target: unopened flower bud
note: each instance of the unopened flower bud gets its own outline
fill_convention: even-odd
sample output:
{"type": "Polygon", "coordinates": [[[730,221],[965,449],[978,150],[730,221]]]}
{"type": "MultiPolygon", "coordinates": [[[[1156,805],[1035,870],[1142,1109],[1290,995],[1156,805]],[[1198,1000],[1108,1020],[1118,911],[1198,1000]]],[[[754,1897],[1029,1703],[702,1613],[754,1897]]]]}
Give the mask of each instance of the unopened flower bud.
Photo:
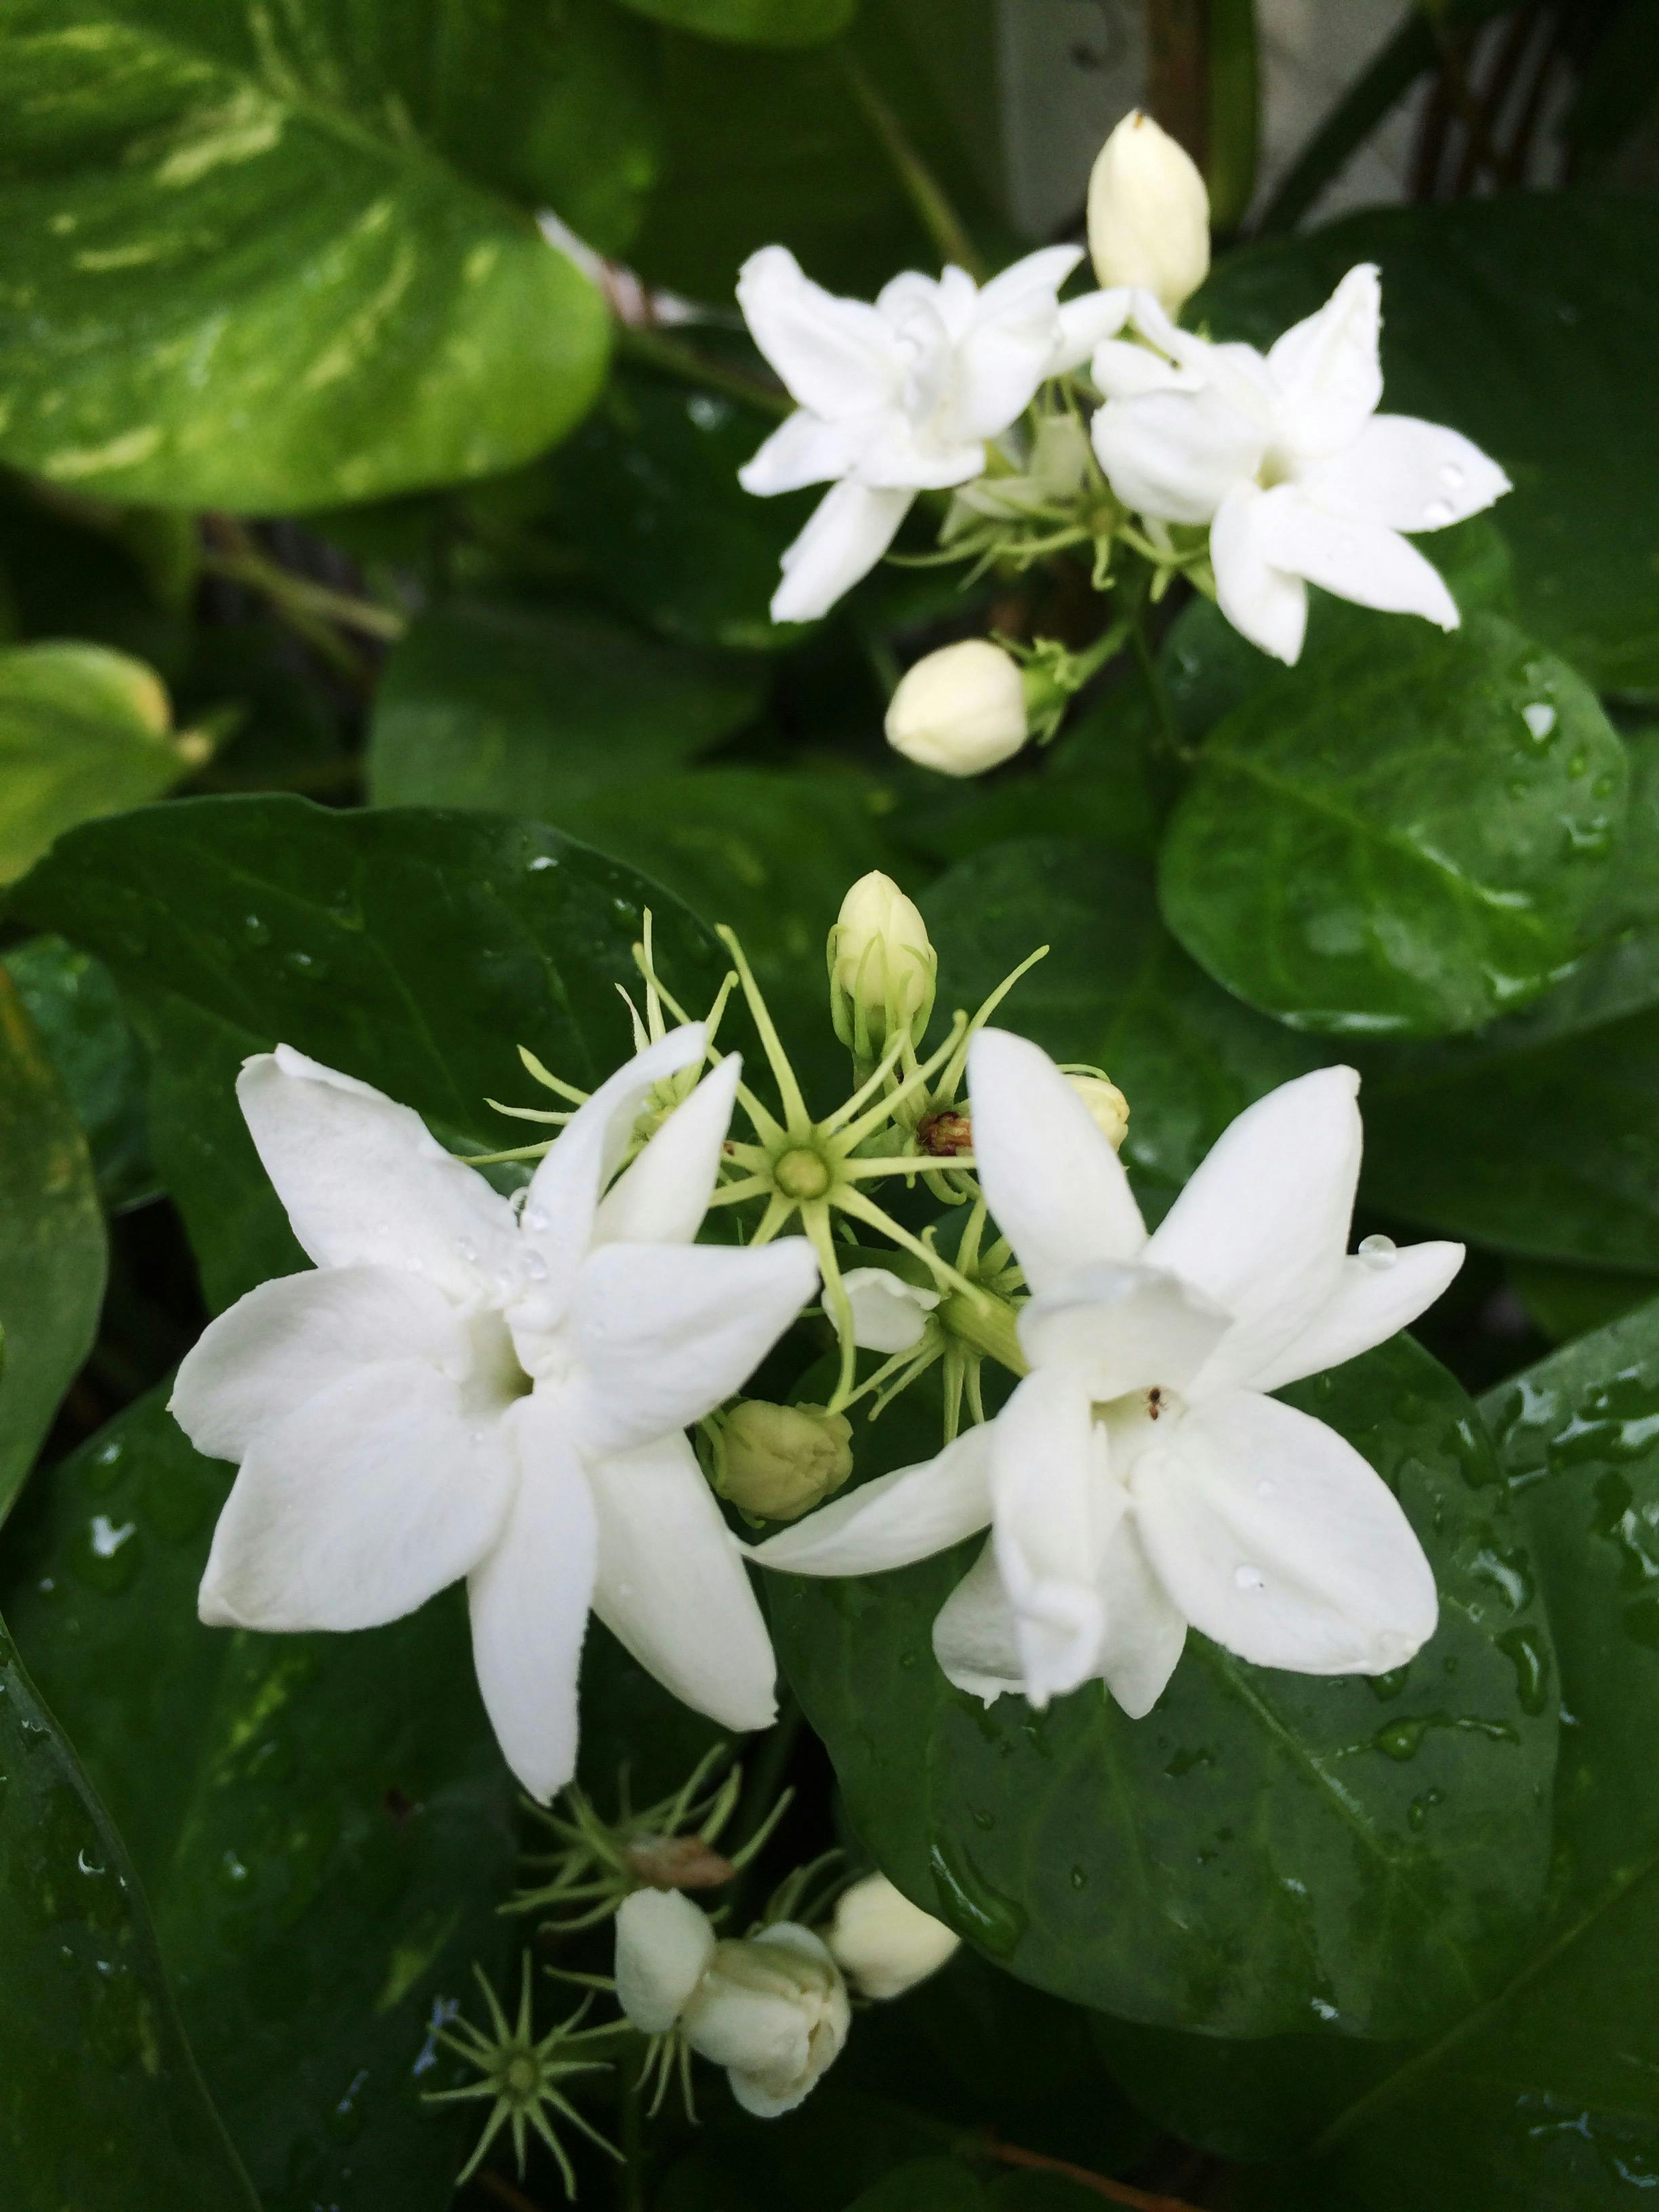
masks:
{"type": "Polygon", "coordinates": [[[847,893],[828,943],[832,1018],[837,1036],[861,1063],[879,1059],[891,1036],[902,1028],[920,1039],[931,1016],[936,988],[937,958],[920,910],[887,875],[873,870],[858,880],[847,893]]]}
{"type": "Polygon", "coordinates": [[[1071,1073],[1068,1079],[1073,1090],[1083,1100],[1097,1126],[1115,1150],[1121,1149],[1127,1132],[1130,1111],[1127,1100],[1119,1088],[1103,1075],[1089,1073],[1071,1073]]]}
{"type": "Polygon", "coordinates": [[[645,2034],[661,2034],[675,2027],[714,1954],[717,1939],[712,1923],[696,1905],[678,1891],[640,1889],[624,1899],[617,1911],[615,1972],[618,2002],[629,2021],[645,2034]]]}
{"type": "Polygon", "coordinates": [[[799,2106],[844,2045],[851,2015],[846,1987],[830,1950],[810,1930],[789,1922],[775,1923],[752,1939],[719,1941],[707,1916],[678,1893],[641,1891],[625,1899],[616,1919],[616,1980],[618,2000],[630,2021],[647,2035],[676,2032],[700,2055],[726,2067],[735,2099],[746,2110],[760,2117],[775,2117],[799,2106]]]}
{"type": "Polygon", "coordinates": [[[756,2117],[775,2118],[799,2105],[843,2049],[850,2021],[850,2005],[842,1973],[823,1941],[802,1926],[787,1922],[774,1924],[748,1940],[721,1942],[680,2020],[681,2031],[695,2051],[726,2069],[732,2094],[739,2106],[756,2117]]]}
{"type": "Polygon", "coordinates": [[[960,1946],[956,1932],[910,1902],[885,1876],[877,1872],[854,1884],[840,1899],[827,1942],[838,1965],[860,1993],[876,2000],[899,1996],[944,1966],[960,1946]]]}
{"type": "Polygon", "coordinates": [[[844,1485],[853,1470],[852,1426],[844,1416],[818,1406],[784,1405],[748,1400],[738,1404],[720,1423],[716,1487],[744,1512],[769,1521],[796,1520],[844,1485]]]}
{"type": "Polygon", "coordinates": [[[1114,130],[1096,161],[1090,180],[1087,212],[1088,240],[1094,264],[1103,287],[1138,286],[1152,291],[1173,317],[1207,276],[1210,264],[1209,200],[1203,177],[1186,151],[1149,117],[1136,110],[1126,116],[1114,130]]]}
{"type": "Polygon", "coordinates": [[[842,1280],[853,1311],[854,1342],[860,1347],[889,1355],[915,1349],[922,1340],[930,1315],[942,1302],[939,1291],[912,1284],[885,1267],[866,1267],[845,1271],[842,1280]]]}
{"type": "Polygon", "coordinates": [[[1013,757],[1025,744],[1030,733],[1024,672],[1009,653],[987,638],[954,643],[925,656],[905,673],[894,694],[885,719],[885,734],[893,748],[919,765],[958,778],[979,775],[1013,757]]]}

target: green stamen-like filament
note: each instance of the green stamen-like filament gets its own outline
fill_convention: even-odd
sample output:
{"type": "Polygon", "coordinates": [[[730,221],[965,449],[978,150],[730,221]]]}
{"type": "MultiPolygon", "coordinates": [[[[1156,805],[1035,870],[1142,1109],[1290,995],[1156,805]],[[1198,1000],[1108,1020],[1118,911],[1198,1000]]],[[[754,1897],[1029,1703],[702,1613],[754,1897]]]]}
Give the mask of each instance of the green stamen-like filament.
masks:
{"type": "Polygon", "coordinates": [[[792,1132],[811,1127],[804,1097],[767,1006],[733,930],[722,925],[716,933],[731,955],[738,972],[745,999],[783,1105],[786,1125],[792,1132]]]}

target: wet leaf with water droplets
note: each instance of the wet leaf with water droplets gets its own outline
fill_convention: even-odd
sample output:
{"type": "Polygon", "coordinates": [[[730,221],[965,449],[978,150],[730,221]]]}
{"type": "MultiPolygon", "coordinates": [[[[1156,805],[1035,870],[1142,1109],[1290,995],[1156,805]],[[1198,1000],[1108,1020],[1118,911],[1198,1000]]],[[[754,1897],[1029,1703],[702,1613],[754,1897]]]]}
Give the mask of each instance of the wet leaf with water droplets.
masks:
{"type": "Polygon", "coordinates": [[[1165,919],[1194,958],[1237,996],[1299,1029],[1333,1036],[1432,1036],[1472,1030],[1538,997],[1590,947],[1589,927],[1627,811],[1622,744],[1587,684],[1497,616],[1477,612],[1449,637],[1407,617],[1344,618],[1333,641],[1259,684],[1212,729],[1163,848],[1159,890],[1165,919]],[[1540,743],[1527,716],[1547,698],[1554,732],[1540,743]]]}
{"type": "MultiPolygon", "coordinates": [[[[1218,2060],[1188,2038],[1135,2058],[1137,2087],[1172,2121],[1153,2067],[1183,2078],[1184,2115],[1196,2140],[1260,2158],[1320,2137],[1316,2158],[1252,2179],[1242,2200],[1246,2212],[1608,2212],[1649,2204],[1659,2179],[1659,1989],[1652,1966],[1659,1945],[1659,1655],[1644,1610],[1659,1588],[1659,1305],[1650,1304],[1492,1391],[1483,1402],[1550,1617],[1563,1717],[1551,1901],[1501,1990],[1425,2046],[1376,2054],[1340,2081],[1310,2082],[1302,2046],[1267,2045],[1218,2060]],[[1203,2112],[1225,2105],[1224,2075],[1243,2064],[1263,2126],[1241,2106],[1232,2124],[1206,2136],[1203,2112]]],[[[1522,1703],[1534,1667],[1516,1627],[1498,1640],[1516,1668],[1522,1703]]]]}
{"type": "Polygon", "coordinates": [[[15,894],[21,908],[107,960],[152,1042],[151,1121],[158,1174],[181,1206],[215,1306],[303,1261],[236,1109],[234,1085],[242,1059],[282,1042],[374,1085],[422,1114],[445,1142],[466,1153],[524,1143],[526,1126],[494,1115],[485,1102],[540,1100],[517,1056],[525,1043],[569,1082],[591,1089],[632,1050],[629,1020],[616,987],[638,990],[632,951],[648,904],[662,972],[683,1002],[699,1012],[711,1001],[723,967],[715,943],[672,898],[617,864],[545,830],[490,817],[416,809],[337,812],[286,798],[190,800],[88,828],[62,842],[15,894]],[[266,927],[252,939],[243,925],[251,912],[266,927]]]}
{"type": "MultiPolygon", "coordinates": [[[[833,1583],[775,1574],[767,1583],[775,1638],[799,1696],[831,1752],[855,1827],[895,1882],[1012,1972],[1068,1998],[1143,2021],[1234,2037],[1332,2033],[1379,2037],[1419,2033],[1496,1985],[1530,1926],[1546,1877],[1557,1718],[1549,1636],[1508,1501],[1472,1407],[1449,1375],[1405,1338],[1285,1395],[1346,1435],[1395,1487],[1434,1565],[1442,1599],[1439,1632],[1379,1697],[1364,1678],[1323,1680],[1249,1668],[1194,1634],[1170,1687],[1146,1720],[1129,1721],[1092,1682],[1038,1714],[1012,1696],[989,1705],[951,1687],[933,1662],[905,1670],[900,1651],[927,1641],[935,1614],[975,1554],[976,1542],[897,1573],[833,1583]],[[1506,1641],[1520,1628],[1533,1640],[1525,1677],[1506,1641]]],[[[938,1448],[938,1410],[919,1385],[855,1438],[861,1477],[927,1456],[938,1448]]]]}
{"type": "Polygon", "coordinates": [[[259,2212],[257,2201],[209,2099],[174,2011],[154,1929],[125,1846],[58,1723],[40,1700],[3,1625],[0,1626],[0,2201],[20,2212],[73,2205],[78,2212],[259,2212]]]}
{"type": "Polygon", "coordinates": [[[510,1933],[495,1911],[511,1883],[513,1790],[474,1689],[464,1608],[453,1591],[392,1626],[357,1636],[270,1637],[204,1628],[194,1601],[215,1520],[234,1471],[194,1453],[164,1408],[165,1390],[140,1403],[33,1485],[9,1535],[0,1606],[117,1822],[143,1882],[179,2012],[220,2110],[268,2212],[308,2212],[319,2202],[348,2212],[440,2212],[465,2152],[465,2129],[446,2129],[420,2106],[420,2091],[441,2078],[428,2039],[434,2006],[465,1996],[474,1958],[499,1966],[510,1933]]]}
{"type": "Polygon", "coordinates": [[[62,1081],[8,974],[0,969],[0,1516],[10,1505],[94,1339],[102,1298],[106,1261],[106,1235],[89,1156],[62,1081]]]}

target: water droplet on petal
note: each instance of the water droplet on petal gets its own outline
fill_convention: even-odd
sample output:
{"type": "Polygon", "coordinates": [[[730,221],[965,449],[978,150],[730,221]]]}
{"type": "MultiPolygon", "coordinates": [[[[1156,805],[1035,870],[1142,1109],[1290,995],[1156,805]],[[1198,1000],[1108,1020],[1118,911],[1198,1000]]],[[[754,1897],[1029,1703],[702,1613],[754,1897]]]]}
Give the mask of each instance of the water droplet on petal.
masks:
{"type": "Polygon", "coordinates": [[[1429,501],[1425,509],[1424,526],[1431,529],[1444,527],[1455,520],[1455,511],[1450,501],[1442,499],[1429,501]]]}
{"type": "Polygon", "coordinates": [[[1387,1270],[1394,1265],[1398,1256],[1398,1249],[1392,1238],[1385,1235],[1373,1234],[1363,1239],[1358,1248],[1358,1256],[1370,1267],[1379,1272],[1387,1270]]]}
{"type": "Polygon", "coordinates": [[[526,1254],[525,1261],[525,1272],[532,1281],[542,1282],[546,1280],[549,1273],[548,1263],[543,1255],[532,1250],[526,1254]]]}
{"type": "Polygon", "coordinates": [[[1459,464],[1447,462],[1439,471],[1440,481],[1448,489],[1455,491],[1462,489],[1466,482],[1466,471],[1459,464]]]}
{"type": "Polygon", "coordinates": [[[470,1264],[476,1262],[479,1256],[479,1249],[476,1243],[471,1237],[464,1235],[456,1238],[456,1249],[463,1261],[470,1264]]]}
{"type": "Polygon", "coordinates": [[[532,1233],[539,1234],[546,1231],[550,1226],[550,1218],[544,1211],[537,1207],[528,1207],[523,1218],[524,1227],[532,1233]]]}
{"type": "Polygon", "coordinates": [[[1242,1565],[1235,1569],[1234,1580],[1237,1588],[1242,1591],[1254,1591],[1265,1588],[1265,1577],[1261,1571],[1254,1565],[1242,1565]]]}

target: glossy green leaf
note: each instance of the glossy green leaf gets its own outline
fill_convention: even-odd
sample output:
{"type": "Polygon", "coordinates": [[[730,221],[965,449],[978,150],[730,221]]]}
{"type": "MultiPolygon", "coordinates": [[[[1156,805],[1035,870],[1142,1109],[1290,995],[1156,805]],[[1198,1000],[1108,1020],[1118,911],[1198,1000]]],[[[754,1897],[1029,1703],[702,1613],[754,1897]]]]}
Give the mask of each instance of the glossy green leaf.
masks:
{"type": "Polygon", "coordinates": [[[623,0],[638,13],[674,28],[695,33],[707,38],[767,47],[787,47],[819,44],[841,33],[853,20],[859,0],[623,0]]]}
{"type": "Polygon", "coordinates": [[[847,2093],[831,2074],[801,2106],[761,2129],[732,2106],[722,2083],[701,2102],[705,2124],[695,2147],[668,2172],[652,2197],[652,2212],[775,2212],[785,2203],[791,2212],[846,2212],[852,2201],[895,2168],[950,2148],[958,2133],[891,2101],[847,2093]]]}
{"type": "Polygon", "coordinates": [[[106,1208],[119,1208],[148,1195],[155,1188],[149,1161],[144,1099],[144,1068],[138,1039],[124,1013],[114,982],[102,963],[58,938],[37,936],[15,947],[3,957],[4,967],[55,1066],[89,1148],[99,1194],[106,1208]]]}
{"type": "Polygon", "coordinates": [[[63,1081],[9,976],[0,973],[0,1516],[21,1485],[94,1336],[104,1290],[107,1245],[89,1157],[63,1081]]]}
{"type": "Polygon", "coordinates": [[[497,557],[512,574],[516,561],[531,583],[549,572],[574,579],[618,611],[679,641],[731,651],[772,650],[793,641],[799,631],[772,624],[768,610],[778,582],[780,556],[812,510],[811,493],[762,501],[742,490],[736,474],[775,424],[769,415],[644,373],[615,376],[589,421],[532,480],[481,495],[474,506],[481,532],[500,545],[497,557]]]}
{"type": "Polygon", "coordinates": [[[1656,1277],[1538,1261],[1516,1261],[1507,1269],[1509,1282],[1529,1318],[1547,1339],[1559,1344],[1604,1327],[1659,1294],[1659,1280],[1656,1277]]]}
{"type": "Polygon", "coordinates": [[[590,1088],[629,1055],[632,1036],[617,987],[639,983],[631,955],[647,902],[654,908],[659,966],[682,1003],[700,1008],[712,999],[722,966],[705,933],[626,869],[536,825],[422,809],[334,812],[291,799],[185,800],[86,829],[63,842],[15,895],[22,911],[106,960],[155,1038],[150,1119],[157,1170],[183,1211],[215,1305],[301,1262],[235,1109],[233,1081],[242,1057],[283,1042],[372,1083],[422,1113],[443,1139],[465,1152],[523,1144],[526,1125],[494,1115],[485,1100],[536,1105],[544,1098],[518,1062],[522,1042],[569,1081],[590,1088]]]}
{"type": "Polygon", "coordinates": [[[554,823],[664,885],[709,926],[731,925],[742,942],[809,1093],[828,1110],[850,1087],[850,1062],[830,1027],[826,969],[826,942],[848,888],[872,866],[903,872],[902,858],[883,835],[890,793],[884,783],[857,775],[734,767],[707,769],[634,786],[586,791],[553,813],[554,823]]]}
{"type": "Polygon", "coordinates": [[[45,1695],[71,1735],[137,1866],[186,2032],[266,2212],[446,2206],[467,2136],[422,2107],[419,2091],[445,2080],[429,2037],[436,2007],[469,1996],[472,1960],[499,1969],[510,1932],[495,1911],[511,1887],[513,1789],[475,1692],[464,1606],[453,1591],[392,1626],[355,1636],[264,1637],[203,1627],[194,1598],[232,1468],[195,1454],[164,1408],[165,1390],[142,1401],[37,1484],[10,1534],[3,1587],[8,1618],[45,1695]]]}
{"type": "MultiPolygon", "coordinates": [[[[572,174],[559,151],[574,118],[587,154],[617,110],[595,96],[600,78],[568,66],[575,24],[607,23],[598,1],[556,18],[527,0],[455,11],[431,1],[300,0],[277,15],[251,0],[20,0],[0,32],[0,374],[7,394],[0,453],[58,483],[132,499],[278,513],[481,475],[525,461],[569,429],[594,396],[607,349],[605,313],[593,288],[497,189],[504,168],[532,201],[572,174]]],[[[618,159],[639,169],[630,88],[621,103],[618,159]]],[[[555,193],[565,216],[580,223],[581,207],[555,193]]]]}
{"type": "Polygon", "coordinates": [[[1585,949],[1585,926],[1603,890],[1626,809],[1626,764],[1620,743],[1586,684],[1498,617],[1477,614],[1449,638],[1403,617],[1349,634],[1342,647],[1264,683],[1214,726],[1165,839],[1159,890],[1168,923],[1198,961],[1237,996],[1299,1028],[1328,1035],[1426,1036],[1473,1029],[1541,994],[1585,949]]]}
{"type": "Polygon", "coordinates": [[[1367,1188],[1376,1202],[1403,1217],[1523,1256],[1642,1271],[1659,1269],[1659,1135],[1652,1107],[1659,1077],[1659,1012],[1650,1011],[1528,1048],[1474,1050],[1431,1064],[1378,1070],[1365,1089],[1367,1188]]]}
{"type": "Polygon", "coordinates": [[[1347,218],[1304,237],[1267,243],[1227,258],[1190,311],[1221,336],[1266,343],[1319,305],[1351,265],[1374,259],[1383,268],[1385,408],[1453,425],[1496,456],[1516,485],[1496,512],[1514,552],[1520,622],[1602,689],[1659,693],[1659,615],[1650,582],[1659,555],[1659,424],[1645,397],[1650,363],[1659,339],[1659,307],[1649,276],[1659,251],[1659,211],[1651,199],[1577,192],[1513,194],[1444,206],[1381,210],[1347,218]]]}
{"type": "Polygon", "coordinates": [[[260,2212],[205,2090],[176,2015],[148,1911],[129,1854],[62,1731],[27,1676],[9,1634],[0,1626],[0,2200],[21,2212],[260,2212]]]}
{"type": "Polygon", "coordinates": [[[750,719],[759,704],[763,681],[754,667],[670,646],[617,623],[582,611],[478,605],[447,608],[419,619],[393,653],[377,692],[369,753],[370,793],[376,804],[476,806],[559,823],[561,802],[591,786],[633,787],[641,777],[678,766],[750,719]]]}
{"type": "Polygon", "coordinates": [[[140,663],[101,646],[40,642],[0,652],[0,882],[9,882],[27,869],[61,833],[82,821],[154,799],[202,764],[209,748],[199,734],[174,735],[168,694],[153,672],[140,663]]]}
{"type": "MultiPolygon", "coordinates": [[[[1472,1407],[1447,1373],[1406,1339],[1285,1395],[1339,1430],[1393,1483],[1435,1566],[1442,1599],[1439,1632],[1407,1670],[1381,1680],[1317,1680],[1249,1668],[1196,1635],[1152,1715],[1131,1722],[1092,1684],[1037,1713],[1010,1697],[987,1707],[949,1686],[931,1657],[930,1625],[975,1548],[872,1579],[823,1582],[775,1575],[769,1584],[775,1640],[805,1709],[830,1750],[856,1830],[894,1881],[1012,1972],[1065,1996],[1134,2019],[1236,2036],[1291,2032],[1387,2037],[1419,2031],[1494,1986],[1532,1917],[1546,1874],[1556,1709],[1549,1641],[1529,1563],[1472,1407]]],[[[860,1476],[937,1449],[937,1412],[916,1389],[859,1434],[860,1476]]]]}
{"type": "Polygon", "coordinates": [[[1048,956],[1021,980],[997,1017],[1063,1061],[1099,1065],[1127,1096],[1132,1111],[1124,1155],[1136,1170],[1167,1188],[1179,1188],[1236,1114],[1266,1091],[1318,1064],[1318,1049],[1227,996],[1183,951],[1160,920],[1146,864],[1100,845],[1052,837],[1020,840],[978,854],[946,872],[921,900],[941,959],[940,1003],[972,1011],[1032,951],[1047,942],[1048,956]]]}
{"type": "Polygon", "coordinates": [[[1564,1721],[1557,1802],[1554,1913],[1537,1930],[1516,1972],[1495,2000],[1401,2063],[1326,2128],[1320,2157],[1304,2169],[1265,2179],[1249,2201],[1261,2212],[1605,2212],[1648,2203],[1659,2180],[1659,1994],[1650,1966],[1659,1946],[1659,1772],[1650,1754],[1659,1717],[1659,1308],[1651,1305],[1561,1352],[1484,1401],[1549,1609],[1559,1668],[1564,1721]]]}
{"type": "Polygon", "coordinates": [[[846,2212],[987,2212],[988,2200],[977,2175],[957,2160],[930,2158],[910,2160],[893,2169],[850,2202],[846,2212]]]}
{"type": "Polygon", "coordinates": [[[1050,749],[1026,756],[1015,774],[994,780],[953,780],[918,769],[912,777],[910,796],[899,817],[905,838],[942,864],[955,861],[1016,838],[1042,836],[1084,837],[1119,852],[1149,860],[1156,852],[1161,824],[1147,757],[1146,729],[1151,714],[1138,690],[1121,684],[1088,703],[1050,749]]]}

